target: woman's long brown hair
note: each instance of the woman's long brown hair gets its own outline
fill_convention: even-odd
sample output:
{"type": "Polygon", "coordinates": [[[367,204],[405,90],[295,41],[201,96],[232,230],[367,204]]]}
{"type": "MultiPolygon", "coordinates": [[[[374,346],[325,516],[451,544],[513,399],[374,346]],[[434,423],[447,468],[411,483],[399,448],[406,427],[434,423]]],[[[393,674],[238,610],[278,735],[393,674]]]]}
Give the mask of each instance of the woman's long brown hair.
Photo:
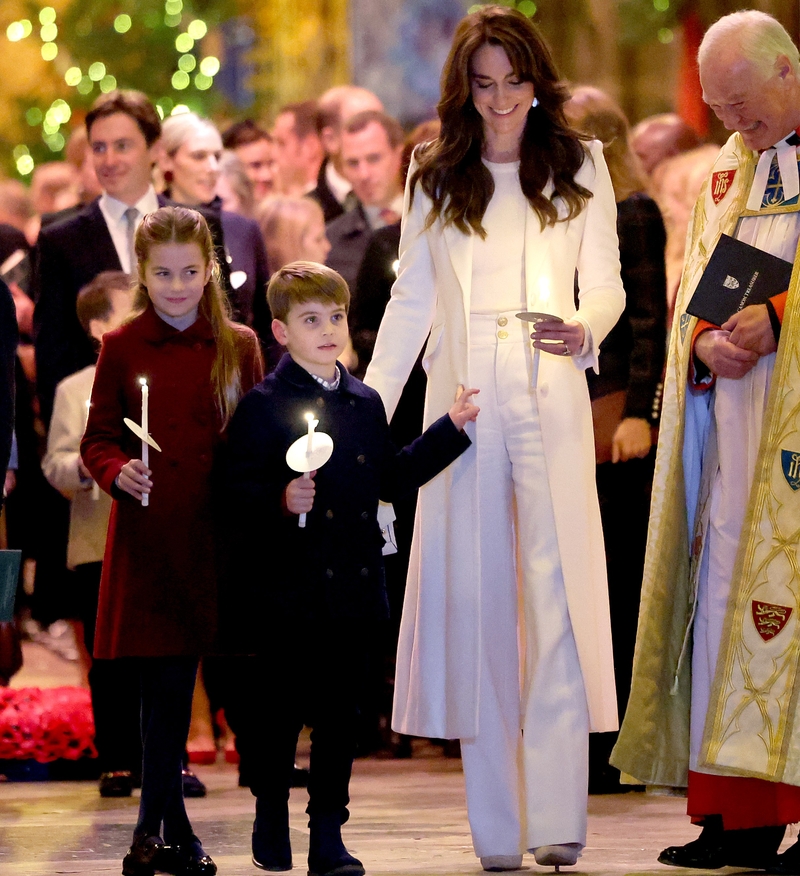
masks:
{"type": "Polygon", "coordinates": [[[574,180],[587,154],[581,136],[569,128],[562,109],[569,95],[560,82],[547,46],[532,22],[516,10],[498,6],[486,6],[467,16],[458,25],[441,80],[441,99],[437,107],[443,128],[439,139],[418,149],[416,155],[419,165],[411,178],[412,196],[417,182],[433,204],[426,221],[427,228],[440,218],[466,234],[473,232],[485,237],[482,219],[494,191],[493,177],[481,160],[484,143],[483,122],[472,101],[470,85],[470,62],[475,51],[485,44],[501,46],[505,52],[517,77],[532,84],[539,105],[529,111],[521,141],[519,177],[522,191],[539,218],[542,227],[571,219],[580,214],[592,193],[574,180]],[[549,179],[555,187],[551,198],[542,193],[549,179]],[[560,199],[567,208],[560,217],[555,199],[560,199]]]}
{"type": "Polygon", "coordinates": [[[242,394],[240,350],[242,346],[241,333],[231,318],[230,307],[219,282],[219,269],[210,232],[203,216],[195,210],[177,206],[161,208],[144,216],[136,232],[135,249],[139,270],[134,295],[133,310],[135,315],[145,310],[150,300],[144,280],[144,267],[154,246],[172,244],[198,244],[206,265],[212,264],[211,276],[205,286],[198,310],[211,324],[216,344],[216,353],[211,374],[211,383],[223,429],[231,417],[242,394]]]}

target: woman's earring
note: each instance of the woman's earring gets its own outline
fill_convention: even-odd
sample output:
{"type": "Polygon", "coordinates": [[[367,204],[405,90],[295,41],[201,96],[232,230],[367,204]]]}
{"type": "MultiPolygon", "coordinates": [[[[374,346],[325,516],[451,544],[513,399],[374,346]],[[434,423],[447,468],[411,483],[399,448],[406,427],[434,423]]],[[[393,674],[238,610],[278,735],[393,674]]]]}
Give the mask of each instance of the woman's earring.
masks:
{"type": "Polygon", "coordinates": [[[532,108],[535,108],[539,106],[539,102],[538,98],[534,97],[534,98],[531,105],[532,108]]]}

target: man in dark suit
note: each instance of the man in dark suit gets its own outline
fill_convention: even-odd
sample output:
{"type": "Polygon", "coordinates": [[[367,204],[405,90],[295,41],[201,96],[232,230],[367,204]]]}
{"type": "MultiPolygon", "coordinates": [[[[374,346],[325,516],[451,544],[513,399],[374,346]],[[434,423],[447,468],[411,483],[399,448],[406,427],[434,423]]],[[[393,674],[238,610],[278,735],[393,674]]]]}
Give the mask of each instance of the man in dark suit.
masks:
{"type": "Polygon", "coordinates": [[[76,215],[42,229],[36,248],[33,290],[36,304],[34,319],[38,393],[43,421],[49,425],[56,385],[65,377],[95,361],[95,351],[77,319],[75,308],[77,292],[103,270],[133,271],[132,239],[142,215],[158,208],[160,204],[152,184],[153,148],[160,135],[160,117],[145,95],[131,91],[114,91],[98,99],[85,119],[96,172],[104,193],[76,215]]]}
{"type": "Polygon", "coordinates": [[[328,223],[327,234],[331,247],[326,263],[342,274],[351,289],[355,290],[358,272],[373,233],[377,229],[399,222],[402,209],[401,165],[404,135],[398,121],[382,112],[368,110],[353,116],[346,124],[342,133],[342,167],[358,200],[357,207],[328,223]]]}
{"type": "Polygon", "coordinates": [[[316,188],[308,194],[322,207],[326,224],[355,206],[355,197],[352,193],[352,186],[343,173],[341,154],[341,138],[343,125],[352,117],[365,110],[383,111],[383,104],[373,92],[359,86],[343,85],[331,88],[322,95],[318,102],[318,119],[319,133],[326,155],[318,175],[316,188]]]}

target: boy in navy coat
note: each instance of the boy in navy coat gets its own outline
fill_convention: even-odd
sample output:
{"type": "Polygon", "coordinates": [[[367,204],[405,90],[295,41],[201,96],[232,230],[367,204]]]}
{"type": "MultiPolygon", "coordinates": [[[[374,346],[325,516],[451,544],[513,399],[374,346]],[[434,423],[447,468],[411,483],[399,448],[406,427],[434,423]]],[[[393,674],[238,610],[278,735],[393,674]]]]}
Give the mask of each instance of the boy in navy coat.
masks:
{"type": "Polygon", "coordinates": [[[460,389],[452,409],[412,444],[397,453],[391,442],[384,407],[377,393],[352,376],[336,361],[348,341],[347,314],[350,293],[339,273],[313,262],[294,262],[276,272],[268,288],[275,338],[289,349],[274,372],[242,399],[229,426],[228,479],[238,583],[249,588],[244,621],[257,621],[256,694],[251,692],[248,718],[236,742],[252,769],[251,790],[256,799],[252,862],[260,868],[275,871],[291,869],[288,798],[298,734],[304,723],[312,726],[308,813],[310,830],[309,873],[318,876],[362,876],[363,864],[347,852],[341,838],[341,825],[348,819],[349,783],[355,745],[359,698],[373,630],[389,614],[381,560],[383,541],[377,519],[378,498],[389,501],[428,482],[471,445],[462,427],[477,416],[478,408],[470,400],[475,391],[460,389]],[[333,456],[310,478],[299,477],[286,465],[286,449],[306,432],[309,412],[333,441],[333,456]],[[297,526],[300,513],[308,515],[305,527],[297,526]]]}

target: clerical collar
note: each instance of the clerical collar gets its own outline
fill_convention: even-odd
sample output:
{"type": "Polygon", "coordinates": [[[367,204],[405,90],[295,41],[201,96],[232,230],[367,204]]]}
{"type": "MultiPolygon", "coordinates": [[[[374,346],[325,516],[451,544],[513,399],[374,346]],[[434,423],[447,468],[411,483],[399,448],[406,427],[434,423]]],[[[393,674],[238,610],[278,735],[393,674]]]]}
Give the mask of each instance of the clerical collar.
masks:
{"type": "Polygon", "coordinates": [[[777,154],[777,159],[784,200],[789,201],[800,196],[800,174],[798,170],[797,152],[796,147],[800,139],[795,131],[770,148],[766,149],[760,154],[755,174],[747,202],[747,210],[757,211],[761,208],[769,181],[770,171],[774,159],[777,154]]]}
{"type": "Polygon", "coordinates": [[[339,386],[341,378],[341,373],[337,364],[336,367],[336,375],[333,381],[328,381],[321,377],[310,372],[315,381],[319,383],[326,391],[335,391],[339,386]]]}

